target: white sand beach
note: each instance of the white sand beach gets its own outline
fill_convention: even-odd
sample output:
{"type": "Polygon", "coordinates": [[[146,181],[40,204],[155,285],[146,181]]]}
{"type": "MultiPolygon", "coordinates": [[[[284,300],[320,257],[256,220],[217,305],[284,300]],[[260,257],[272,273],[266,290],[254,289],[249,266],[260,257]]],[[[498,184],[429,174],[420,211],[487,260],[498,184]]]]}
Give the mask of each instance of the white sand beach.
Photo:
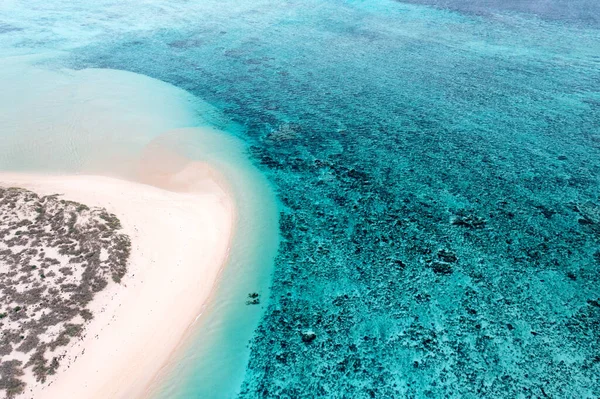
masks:
{"type": "Polygon", "coordinates": [[[130,398],[143,397],[153,380],[178,346],[189,328],[201,312],[228,255],[234,225],[235,211],[233,200],[208,166],[192,162],[174,175],[147,177],[155,185],[150,185],[108,177],[82,175],[54,176],[0,172],[0,185],[22,187],[42,195],[61,194],[62,198],[105,208],[120,219],[124,232],[131,237],[132,250],[127,273],[120,284],[112,284],[96,295],[90,308],[95,316],[86,327],[83,337],[71,342],[57,374],[49,377],[44,385],[29,379],[25,392],[19,397],[40,399],[49,398],[130,398]]]}

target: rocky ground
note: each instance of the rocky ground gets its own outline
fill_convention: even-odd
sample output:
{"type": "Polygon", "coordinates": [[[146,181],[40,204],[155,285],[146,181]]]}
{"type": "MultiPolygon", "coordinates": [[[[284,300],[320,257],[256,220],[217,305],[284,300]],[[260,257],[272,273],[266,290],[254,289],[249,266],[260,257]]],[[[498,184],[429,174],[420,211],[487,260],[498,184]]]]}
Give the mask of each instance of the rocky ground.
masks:
{"type": "Polygon", "coordinates": [[[82,204],[61,199],[59,195],[40,196],[30,191],[18,188],[0,188],[0,393],[10,398],[22,392],[28,380],[42,382],[59,368],[69,341],[85,334],[85,326],[94,317],[89,307],[94,295],[112,284],[119,283],[126,272],[130,248],[130,238],[120,232],[121,226],[116,216],[98,208],[90,208],[82,204]]]}

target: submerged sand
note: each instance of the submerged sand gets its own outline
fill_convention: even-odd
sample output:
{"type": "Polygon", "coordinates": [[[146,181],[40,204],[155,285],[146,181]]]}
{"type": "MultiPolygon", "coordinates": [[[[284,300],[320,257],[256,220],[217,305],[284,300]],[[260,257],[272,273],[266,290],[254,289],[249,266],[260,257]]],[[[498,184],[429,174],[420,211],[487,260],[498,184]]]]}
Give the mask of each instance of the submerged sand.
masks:
{"type": "Polygon", "coordinates": [[[29,381],[22,398],[132,398],[144,396],[153,380],[166,363],[185,335],[187,330],[201,312],[227,257],[233,228],[235,207],[232,200],[211,170],[203,164],[190,164],[171,176],[158,176],[150,185],[101,176],[51,176],[30,174],[0,173],[0,184],[26,188],[41,195],[62,194],[62,198],[104,208],[119,217],[124,231],[131,239],[132,245],[127,274],[119,285],[115,284],[96,295],[90,307],[95,318],[87,325],[81,339],[71,343],[56,375],[50,376],[44,384],[29,381]]]}
{"type": "Polygon", "coordinates": [[[246,158],[246,146],[224,130],[238,131],[239,127],[224,118],[214,107],[182,90],[161,81],[130,72],[106,69],[63,70],[63,53],[34,53],[19,48],[7,51],[0,61],[0,128],[1,132],[0,171],[56,171],[94,175],[114,175],[139,183],[94,176],[45,176],[0,174],[0,184],[23,187],[41,194],[64,193],[64,198],[106,209],[120,219],[133,244],[132,262],[121,286],[109,287],[94,296],[95,318],[86,330],[87,337],[70,350],[57,375],[42,386],[30,382],[23,397],[101,398],[148,396],[144,390],[184,335],[183,331],[203,311],[194,328],[188,330],[187,339],[151,386],[153,395],[167,387],[169,394],[186,386],[194,374],[194,386],[202,391],[194,397],[209,397],[218,391],[224,397],[241,385],[249,354],[248,344],[262,312],[262,306],[245,306],[246,294],[259,291],[262,299],[268,297],[268,284],[278,241],[277,207],[269,184],[246,158]],[[225,256],[230,257],[219,292],[206,301],[225,256]],[[228,244],[235,212],[236,242],[230,254],[228,244]],[[230,191],[220,189],[215,169],[226,177],[230,191]],[[204,160],[216,169],[209,168],[191,160],[204,160]],[[238,201],[233,208],[233,194],[238,201]]]}

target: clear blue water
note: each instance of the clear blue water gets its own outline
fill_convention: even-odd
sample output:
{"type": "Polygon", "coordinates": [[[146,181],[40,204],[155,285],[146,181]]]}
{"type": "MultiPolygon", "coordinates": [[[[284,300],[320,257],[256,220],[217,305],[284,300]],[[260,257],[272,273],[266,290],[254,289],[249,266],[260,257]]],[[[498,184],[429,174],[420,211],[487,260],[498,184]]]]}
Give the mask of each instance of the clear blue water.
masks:
{"type": "Polygon", "coordinates": [[[208,392],[201,372],[190,372],[178,381],[180,397],[307,398],[596,398],[600,396],[600,50],[600,5],[593,1],[412,1],[417,4],[386,0],[358,1],[310,0],[299,2],[209,0],[201,2],[99,2],[95,7],[81,2],[36,2],[22,13],[31,24],[22,27],[18,15],[2,12],[0,30],[15,49],[38,45],[66,51],[60,63],[74,69],[93,67],[120,69],[147,75],[182,88],[211,104],[241,128],[232,132],[249,145],[252,160],[276,188],[280,205],[280,229],[282,236],[263,315],[250,344],[250,355],[241,385],[208,392]]]}

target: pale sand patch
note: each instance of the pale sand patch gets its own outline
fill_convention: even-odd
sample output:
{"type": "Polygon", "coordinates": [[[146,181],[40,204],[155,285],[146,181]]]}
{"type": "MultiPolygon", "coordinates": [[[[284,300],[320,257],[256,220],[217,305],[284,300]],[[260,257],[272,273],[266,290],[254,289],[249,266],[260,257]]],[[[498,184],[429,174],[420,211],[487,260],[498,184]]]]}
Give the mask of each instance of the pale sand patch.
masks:
{"type": "Polygon", "coordinates": [[[180,192],[170,191],[153,186],[100,176],[53,176],[7,173],[0,173],[0,185],[23,187],[42,195],[61,193],[63,198],[94,206],[104,207],[120,219],[124,232],[131,237],[132,251],[127,273],[120,285],[112,284],[96,296],[91,306],[94,318],[87,327],[83,338],[70,344],[58,373],[42,385],[30,381],[22,397],[41,399],[48,398],[133,398],[141,396],[177,347],[187,330],[201,312],[228,254],[235,215],[234,203],[207,166],[199,164],[188,164],[170,181],[153,182],[180,192]],[[185,181],[193,181],[193,185],[185,185],[185,181]]]}

